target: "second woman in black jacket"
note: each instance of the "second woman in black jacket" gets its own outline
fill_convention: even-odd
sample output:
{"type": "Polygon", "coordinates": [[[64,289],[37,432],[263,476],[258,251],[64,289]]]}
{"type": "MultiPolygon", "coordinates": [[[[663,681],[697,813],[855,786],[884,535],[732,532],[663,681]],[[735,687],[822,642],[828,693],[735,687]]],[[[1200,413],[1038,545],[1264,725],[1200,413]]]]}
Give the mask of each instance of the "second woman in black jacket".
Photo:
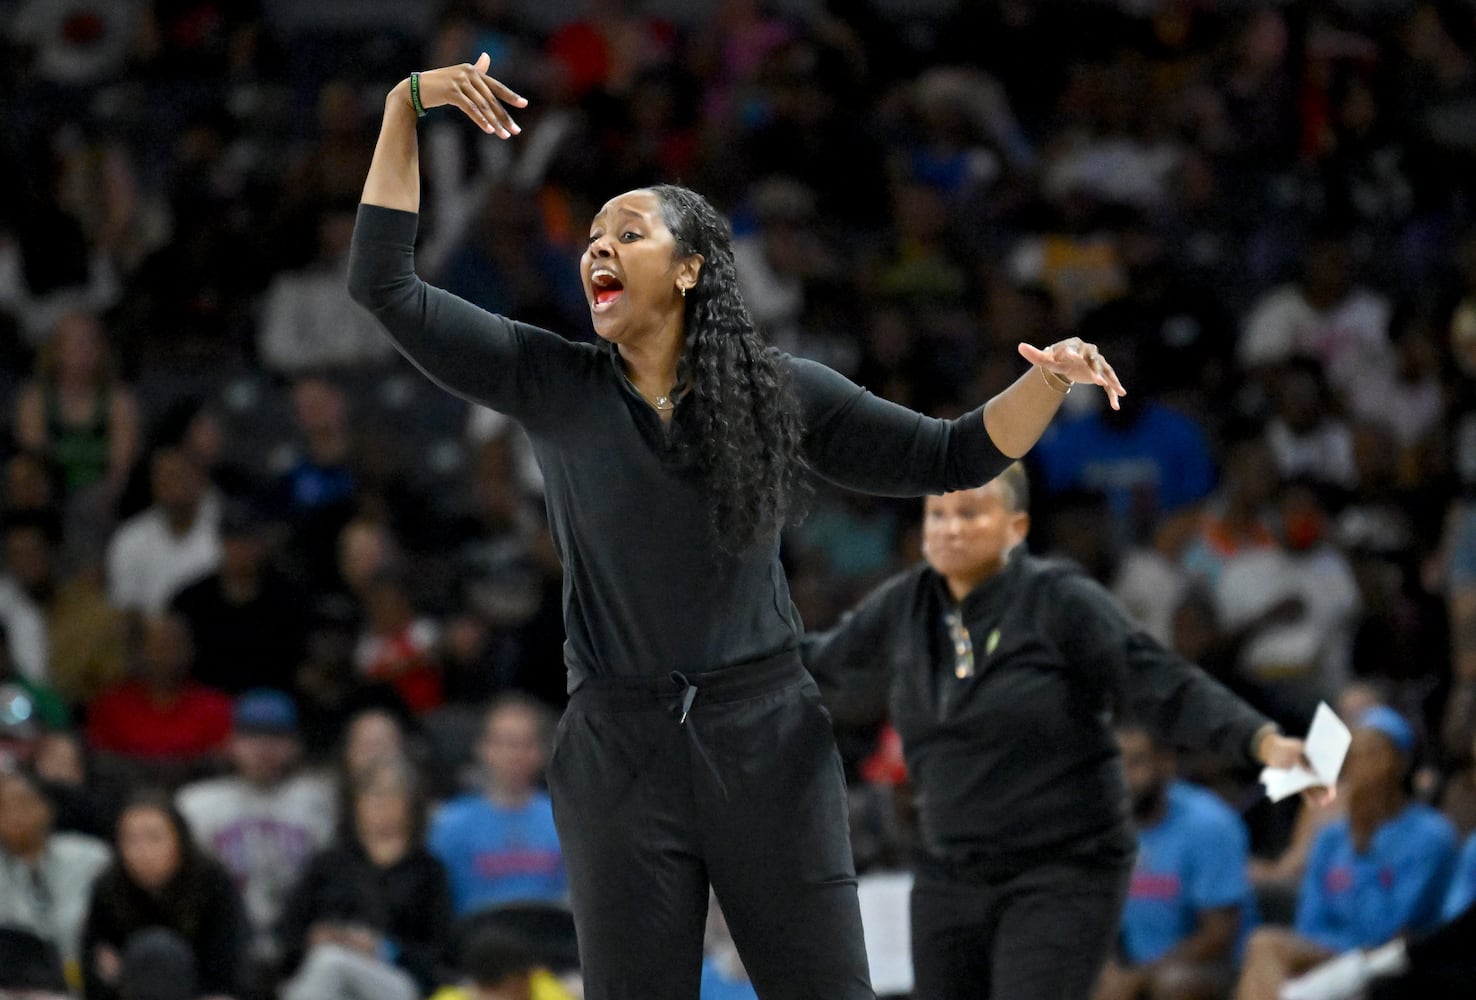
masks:
{"type": "Polygon", "coordinates": [[[446,941],[450,938],[453,914],[447,876],[441,864],[424,846],[427,806],[417,773],[402,757],[378,759],[346,775],[339,840],[313,857],[287,901],[279,926],[284,972],[297,973],[317,945],[334,944],[402,972],[413,981],[419,996],[429,995],[450,970],[446,941]]]}

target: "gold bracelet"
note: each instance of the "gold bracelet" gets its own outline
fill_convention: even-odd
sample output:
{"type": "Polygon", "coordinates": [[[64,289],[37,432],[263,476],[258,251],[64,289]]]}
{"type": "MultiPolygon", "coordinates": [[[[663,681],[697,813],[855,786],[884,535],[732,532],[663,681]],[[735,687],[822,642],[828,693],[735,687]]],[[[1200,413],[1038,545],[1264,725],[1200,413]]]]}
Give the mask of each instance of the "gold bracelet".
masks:
{"type": "Polygon", "coordinates": [[[1074,382],[1048,370],[1043,367],[1037,366],[1042,373],[1043,378],[1048,386],[1063,396],[1068,394],[1074,382]]]}

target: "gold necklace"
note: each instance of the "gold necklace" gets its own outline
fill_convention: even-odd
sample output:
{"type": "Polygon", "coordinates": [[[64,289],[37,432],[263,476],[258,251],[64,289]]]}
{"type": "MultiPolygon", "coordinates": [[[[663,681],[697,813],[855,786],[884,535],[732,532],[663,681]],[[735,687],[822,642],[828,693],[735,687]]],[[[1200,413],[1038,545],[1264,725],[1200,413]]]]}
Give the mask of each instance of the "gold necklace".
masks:
{"type": "Polygon", "coordinates": [[[657,396],[654,402],[630,379],[628,373],[621,372],[627,382],[637,393],[641,398],[659,412],[666,412],[674,410],[675,402],[671,393],[657,396]]]}

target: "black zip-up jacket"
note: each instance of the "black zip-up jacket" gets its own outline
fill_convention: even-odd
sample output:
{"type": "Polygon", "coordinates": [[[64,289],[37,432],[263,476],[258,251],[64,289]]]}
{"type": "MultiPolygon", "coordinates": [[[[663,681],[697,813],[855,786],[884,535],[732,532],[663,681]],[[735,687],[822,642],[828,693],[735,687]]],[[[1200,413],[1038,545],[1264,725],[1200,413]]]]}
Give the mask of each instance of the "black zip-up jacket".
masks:
{"type": "MultiPolygon", "coordinates": [[[[543,473],[551,533],[564,569],[565,656],[571,693],[589,676],[634,676],[717,669],[774,655],[797,645],[801,627],[779,559],[778,538],[736,556],[724,555],[711,535],[707,489],[696,471],[677,460],[661,419],[628,383],[614,345],[581,343],[492,313],[422,281],[414,272],[415,213],[361,204],[351,250],[349,285],[352,295],[379,319],[404,354],[445,389],[514,417],[528,433],[543,473]]],[[[875,494],[911,497],[982,485],[1009,465],[983,425],[982,407],[953,420],[933,419],[876,397],[822,364],[784,356],[802,412],[804,460],[813,472],[841,486],[875,494]]]]}
{"type": "Polygon", "coordinates": [[[921,846],[927,855],[965,865],[987,877],[1041,860],[1065,858],[1127,864],[1135,849],[1128,799],[1113,728],[1116,712],[1139,720],[1170,745],[1217,750],[1239,763],[1252,761],[1252,737],[1269,721],[1201,670],[1159,645],[1130,620],[1107,591],[1074,566],[1033,557],[1018,546],[1001,571],[955,604],[942,577],[924,564],[885,581],[829,631],[807,635],[800,648],[836,719],[845,724],[867,724],[888,715],[901,738],[917,808],[921,846]],[[956,677],[957,656],[945,615],[961,610],[974,654],[973,676],[956,677]]]}

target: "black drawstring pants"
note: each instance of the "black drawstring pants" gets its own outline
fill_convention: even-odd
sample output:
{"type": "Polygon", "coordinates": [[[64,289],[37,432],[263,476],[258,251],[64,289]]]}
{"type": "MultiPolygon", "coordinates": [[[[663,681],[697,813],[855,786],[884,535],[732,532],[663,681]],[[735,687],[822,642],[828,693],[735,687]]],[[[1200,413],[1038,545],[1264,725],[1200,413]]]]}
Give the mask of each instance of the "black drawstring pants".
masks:
{"type": "Polygon", "coordinates": [[[567,866],[587,1000],[697,1000],[709,885],[714,891],[760,1000],[872,1000],[850,846],[845,784],[828,714],[795,653],[721,670],[646,678],[590,678],[575,691],[559,726],[548,775],[558,833],[567,866]]]}

